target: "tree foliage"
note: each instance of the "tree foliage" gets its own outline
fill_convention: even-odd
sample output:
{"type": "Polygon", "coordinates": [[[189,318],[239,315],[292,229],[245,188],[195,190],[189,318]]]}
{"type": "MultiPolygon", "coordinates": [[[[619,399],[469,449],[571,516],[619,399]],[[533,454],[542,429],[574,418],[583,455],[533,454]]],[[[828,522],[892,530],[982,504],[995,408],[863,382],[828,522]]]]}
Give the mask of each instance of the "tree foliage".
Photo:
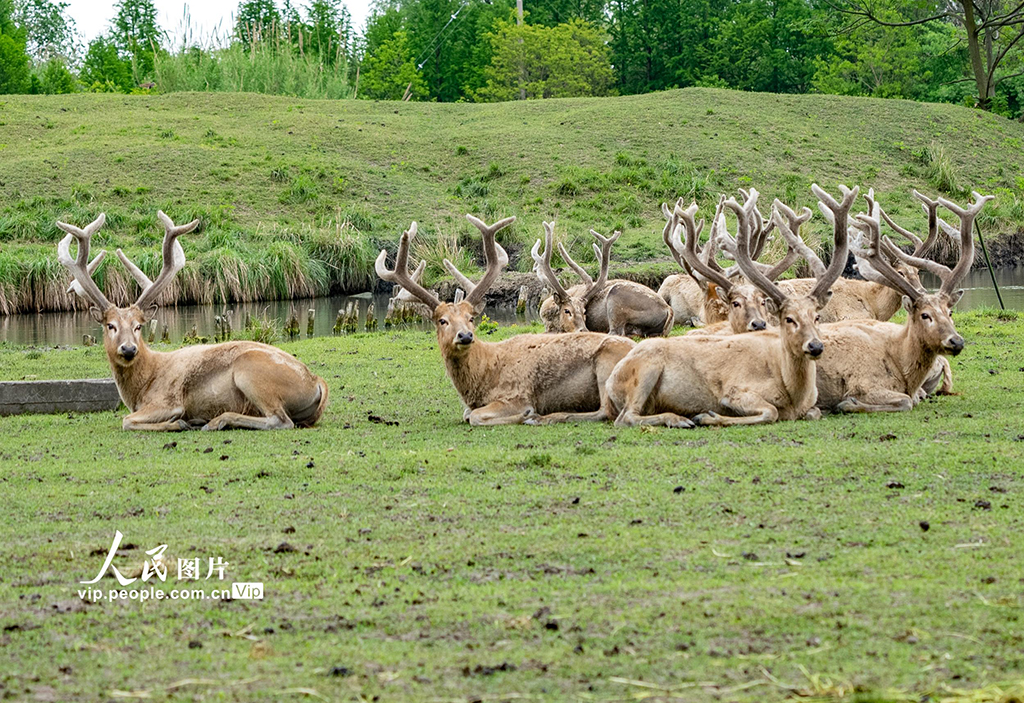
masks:
{"type": "Polygon", "coordinates": [[[130,64],[122,58],[115,43],[112,39],[102,36],[91,42],[86,53],[80,73],[80,79],[88,89],[97,92],[130,92],[134,85],[130,64]]]}
{"type": "Polygon", "coordinates": [[[17,9],[17,23],[25,33],[28,53],[36,62],[46,63],[56,56],[62,58],[65,64],[70,63],[76,56],[76,42],[75,21],[67,14],[68,2],[54,2],[50,0],[22,0],[17,9]]]}
{"type": "Polygon", "coordinates": [[[29,89],[30,83],[29,58],[27,53],[24,32],[16,26],[14,19],[14,6],[10,0],[0,0],[0,94],[24,92],[29,89]]]}
{"type": "Polygon", "coordinates": [[[478,99],[493,101],[512,100],[524,94],[526,98],[557,98],[607,95],[613,79],[612,69],[602,33],[590,23],[578,19],[551,27],[524,24],[520,26],[508,21],[499,21],[488,37],[492,51],[491,61],[484,71],[487,83],[476,92],[478,99]]]}
{"type": "Polygon", "coordinates": [[[118,11],[113,23],[112,37],[122,56],[128,59],[134,83],[139,84],[153,73],[154,56],[160,48],[162,33],[157,22],[157,13],[153,0],[122,0],[115,6],[118,11]]]}
{"type": "Polygon", "coordinates": [[[416,67],[409,44],[407,33],[403,30],[398,30],[390,38],[380,45],[375,53],[366,60],[359,85],[359,97],[370,99],[401,100],[408,88],[412,99],[421,99],[428,94],[426,83],[416,67]]]}

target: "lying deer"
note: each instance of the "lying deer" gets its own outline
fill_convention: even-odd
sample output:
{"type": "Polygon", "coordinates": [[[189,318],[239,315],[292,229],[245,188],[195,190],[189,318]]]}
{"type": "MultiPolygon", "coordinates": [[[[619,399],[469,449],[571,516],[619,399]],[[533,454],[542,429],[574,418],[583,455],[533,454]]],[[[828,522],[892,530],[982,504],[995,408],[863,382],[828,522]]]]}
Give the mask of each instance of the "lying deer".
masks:
{"type": "MultiPolygon", "coordinates": [[[[867,261],[885,284],[899,293],[908,318],[903,325],[880,321],[862,320],[825,325],[821,329],[827,349],[818,366],[818,406],[823,409],[845,412],[870,412],[903,411],[911,409],[921,397],[923,385],[938,383],[936,362],[940,356],[955,356],[963,350],[964,340],[956,331],[950,312],[964,292],[956,287],[972,265],[974,256],[973,223],[980,211],[993,196],[982,196],[975,192],[973,204],[965,208],[941,198],[937,202],[960,218],[961,255],[952,270],[935,262],[904,253],[880,233],[880,220],[868,214],[859,214],[856,219],[868,235],[869,249],[855,252],[867,261]],[[942,280],[940,290],[931,295],[919,284],[912,283],[890,263],[889,257],[895,257],[910,267],[929,270],[942,280]]],[[[874,211],[874,203],[869,199],[869,212],[874,211]]]]}
{"type": "MultiPolygon", "coordinates": [[[[619,279],[607,280],[611,247],[622,233],[618,232],[607,238],[591,229],[591,233],[601,244],[593,246],[600,262],[599,274],[596,281],[570,257],[566,249],[559,242],[558,249],[563,259],[584,282],[565,290],[557,281],[550,268],[551,245],[547,245],[544,257],[546,263],[535,267],[542,282],[551,286],[555,293],[542,303],[540,311],[547,332],[564,332],[578,330],[578,308],[583,308],[586,328],[594,332],[605,332],[621,336],[628,334],[645,337],[650,336],[667,335],[672,328],[673,316],[671,307],[649,288],[638,283],[619,279]],[[565,313],[572,308],[572,314],[565,313]]],[[[554,225],[545,223],[545,232],[554,225]]]]}
{"type": "MultiPolygon", "coordinates": [[[[844,198],[840,204],[816,185],[813,192],[836,212],[835,249],[838,254],[807,296],[788,296],[755,265],[750,254],[750,219],[741,205],[731,198],[725,204],[739,219],[736,260],[743,274],[769,297],[769,308],[777,312],[782,322],[778,331],[754,332],[726,337],[690,336],[643,340],[616,367],[608,381],[608,397],[618,414],[616,425],[662,425],[681,427],[770,423],[780,419],[814,418],[821,414],[814,408],[817,398],[815,361],[825,349],[817,330],[818,311],[828,303],[830,287],[842,272],[847,248],[847,214],[857,195],[857,189],[842,188],[844,198]]],[[[695,205],[678,214],[687,229],[687,236],[696,239],[695,205]]],[[[773,214],[776,226],[786,226],[777,210],[773,214]]]]}
{"type": "Polygon", "coordinates": [[[90,315],[104,327],[103,342],[120,398],[131,412],[121,423],[124,430],[175,431],[201,426],[205,431],[230,428],[277,429],[313,426],[322,415],[329,397],[326,383],[290,354],[269,345],[246,341],[187,347],[165,353],[149,350],[142,331],[145,323],[155,315],[158,298],[185,264],[185,254],[177,238],[197,228],[199,219],[178,227],[162,211],[157,214],[165,228],[162,270],[153,282],[118,249],[119,256],[143,290],[133,305],[121,308],[110,303],[90,276],[103,256],[103,252],[89,265],[90,239],[106,220],[103,214],[84,229],[58,221],[57,226],[68,234],[58,245],[58,260],[74,275],[73,289],[90,303],[90,315]],[[78,241],[77,257],[72,259],[69,248],[73,239],[78,241]]]}
{"type": "MultiPolygon", "coordinates": [[[[514,216],[489,225],[468,214],[468,219],[482,234],[486,268],[483,278],[476,284],[460,273],[456,277],[466,294],[463,300],[453,303],[442,302],[431,292],[414,280],[408,266],[410,244],[418,229],[415,221],[401,237],[393,270],[388,270],[386,264],[387,252],[382,250],[376,261],[376,272],[382,279],[399,285],[429,308],[448,375],[465,405],[464,419],[473,425],[538,424],[571,421],[600,421],[611,417],[604,384],[614,367],[633,347],[635,342],[622,337],[590,332],[574,332],[556,335],[542,334],[524,334],[496,343],[481,341],[474,334],[478,317],[484,308],[485,294],[508,262],[508,256],[495,239],[496,232],[515,221],[514,216]]],[[[449,270],[458,270],[446,260],[449,270]]]]}

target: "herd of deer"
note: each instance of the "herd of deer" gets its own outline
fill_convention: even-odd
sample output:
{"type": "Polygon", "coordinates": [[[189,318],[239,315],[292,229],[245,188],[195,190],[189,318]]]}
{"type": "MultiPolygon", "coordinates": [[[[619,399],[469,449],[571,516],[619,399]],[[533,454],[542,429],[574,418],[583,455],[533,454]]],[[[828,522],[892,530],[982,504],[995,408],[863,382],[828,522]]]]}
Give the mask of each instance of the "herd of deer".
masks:
{"type": "MultiPolygon", "coordinates": [[[[818,418],[822,412],[907,411],[929,394],[951,390],[951,371],[946,356],[959,354],[965,344],[950,316],[963,291],[955,289],[974,261],[973,222],[991,196],[978,195],[968,207],[915,193],[929,220],[925,239],[895,224],[868,192],[865,212],[850,215],[860,189],[841,186],[838,200],[814,184],[820,210],[833,227],[834,247],[828,267],[802,240],[799,228],[813,216],[809,207],[798,213],[776,199],[767,221],[758,209],[758,191],[741,191],[742,201],[721,197],[705,245],[699,245],[705,221],[696,221],[697,205],[664,207],[664,242],[685,273],[668,277],[657,293],[635,282],[608,279],[610,251],[619,233],[607,238],[591,230],[600,267],[596,281],[558,244],[560,255],[583,283],[566,289],[551,268],[555,226],[544,222],[544,238],[531,249],[538,278],[554,293],[540,306],[546,334],[521,334],[497,343],[481,341],[473,334],[488,291],[510,259],[494,235],[516,219],[511,217],[489,225],[467,214],[482,236],[486,271],[475,284],[446,259],[444,265],[462,287],[453,303],[444,302],[418,282],[424,266],[409,269],[409,249],[418,228],[415,221],[401,237],[393,269],[387,269],[387,251],[381,251],[375,266],[378,276],[400,287],[399,297],[427,306],[447,372],[465,406],[464,419],[475,425],[614,420],[617,425],[731,425],[818,418]],[[953,270],[926,258],[941,230],[960,242],[960,257],[953,270]],[[786,255],[774,265],[757,261],[776,229],[787,247],[786,255]],[[814,277],[776,281],[799,259],[805,259],[814,277]],[[913,254],[906,254],[881,232],[882,223],[913,243],[913,254]],[[937,293],[927,293],[917,275],[922,268],[942,280],[937,293]],[[667,337],[676,319],[703,325],[686,335],[667,337]],[[839,278],[852,251],[863,280],[839,278]],[[958,230],[938,218],[940,206],[959,216],[958,230]],[[904,325],[887,322],[902,305],[908,312],[904,325]],[[735,237],[727,230],[727,211],[738,221],[735,237]],[[726,270],[717,263],[718,253],[736,263],[726,270]]],[[[58,246],[59,261],[73,274],[72,288],[90,303],[91,316],[105,327],[104,344],[120,396],[131,412],[123,419],[124,430],[275,429],[314,425],[328,402],[328,385],[294,357],[275,347],[246,341],[187,347],[164,353],[147,348],[142,327],[155,314],[158,299],[186,260],[178,238],[196,228],[198,220],[179,227],[160,211],[165,230],[162,271],[153,282],[118,249],[117,255],[142,288],[136,303],[122,309],[109,302],[91,277],[104,252],[90,262],[90,240],[105,220],[103,215],[84,229],[58,222],[67,235],[58,246]],[[78,240],[77,257],[70,257],[71,240],[78,240]]]]}

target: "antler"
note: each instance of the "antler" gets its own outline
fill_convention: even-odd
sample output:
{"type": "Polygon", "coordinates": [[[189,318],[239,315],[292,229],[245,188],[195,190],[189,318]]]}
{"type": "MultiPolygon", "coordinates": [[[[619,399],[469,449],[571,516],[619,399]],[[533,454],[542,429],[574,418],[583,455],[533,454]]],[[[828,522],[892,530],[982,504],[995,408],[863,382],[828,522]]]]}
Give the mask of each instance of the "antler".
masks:
{"type": "Polygon", "coordinates": [[[586,290],[583,296],[584,304],[589,303],[592,298],[605,287],[607,282],[611,248],[614,243],[621,235],[621,231],[616,231],[609,237],[605,237],[591,228],[590,233],[600,242],[600,246],[596,243],[593,244],[594,251],[600,262],[600,267],[598,279],[591,284],[586,290]]]}
{"type": "Polygon", "coordinates": [[[678,255],[696,272],[712,283],[721,288],[726,296],[734,284],[723,272],[716,270],[701,259],[697,252],[696,245],[705,224],[704,219],[698,223],[694,221],[694,216],[698,209],[696,204],[691,204],[686,210],[677,207],[675,213],[676,218],[681,221],[686,233],[685,243],[680,241],[678,227],[674,233],[670,246],[675,254],[678,249],[678,255]]]}
{"type": "Polygon", "coordinates": [[[417,233],[417,224],[414,220],[408,229],[401,236],[395,262],[394,270],[388,270],[386,266],[387,251],[382,249],[375,262],[375,271],[381,279],[399,285],[424,304],[433,312],[442,303],[435,295],[418,283],[408,269],[408,263],[410,243],[417,233]]]}
{"type": "Polygon", "coordinates": [[[923,289],[919,289],[902,276],[896,271],[883,253],[883,244],[880,233],[880,220],[866,213],[860,213],[855,216],[860,228],[868,233],[870,247],[866,250],[857,250],[856,254],[869,262],[873,268],[884,280],[878,281],[902,293],[914,301],[920,298],[924,293],[923,289]]]}
{"type": "Polygon", "coordinates": [[[156,306],[160,294],[171,282],[176,275],[185,265],[185,257],[184,252],[177,238],[192,231],[200,224],[200,220],[196,219],[184,225],[176,226],[164,212],[158,211],[157,216],[164,225],[165,233],[162,249],[162,269],[156,280],[151,282],[128,258],[122,251],[118,250],[118,256],[143,288],[135,304],[139,308],[143,310],[156,306]]]}
{"type": "MultiPolygon", "coordinates": [[[[393,297],[400,302],[419,303],[418,297],[400,285],[397,285],[398,290],[393,297]]],[[[419,284],[426,267],[426,259],[420,261],[419,265],[411,274],[411,278],[415,283],[419,284]]]]}
{"type": "Polygon", "coordinates": [[[84,229],[58,221],[57,226],[68,234],[58,245],[58,261],[70,271],[75,281],[71,287],[80,295],[90,301],[97,312],[101,314],[113,306],[100,290],[91,277],[91,272],[98,265],[105,253],[101,252],[90,265],[89,254],[92,235],[101,228],[105,221],[105,214],[101,213],[97,218],[84,229]],[[73,238],[78,241],[77,257],[73,260],[70,255],[70,245],[73,238]]]}
{"type": "Polygon", "coordinates": [[[859,186],[850,189],[843,185],[838,186],[843,196],[842,201],[837,201],[829,194],[816,184],[812,184],[812,192],[819,198],[819,202],[829,209],[833,213],[834,231],[834,245],[832,259],[828,268],[820,275],[814,275],[818,280],[810,294],[823,306],[827,303],[829,290],[842,273],[846,266],[848,255],[848,222],[849,212],[859,193],[859,186]]]}
{"type": "MultiPolygon", "coordinates": [[[[105,250],[101,250],[88,265],[87,269],[90,279],[105,258],[107,252],[105,250]]],[[[74,278],[66,290],[69,293],[74,292],[81,297],[85,298],[86,297],[81,285],[74,278]]]]}
{"type": "MultiPolygon", "coordinates": [[[[755,264],[751,257],[750,240],[751,219],[741,205],[733,198],[729,198],[724,204],[735,213],[739,222],[739,227],[737,235],[735,257],[741,271],[748,280],[773,300],[777,307],[781,308],[787,299],[786,295],[773,281],[769,280],[755,264]]],[[[785,226],[775,209],[773,216],[777,220],[776,225],[782,232],[785,226]]]]}
{"type": "Polygon", "coordinates": [[[959,217],[961,224],[959,232],[959,238],[961,242],[961,252],[957,263],[952,270],[933,261],[906,254],[893,245],[887,238],[883,238],[889,253],[898,257],[910,265],[928,270],[940,278],[942,282],[939,293],[952,298],[956,288],[973,263],[974,255],[973,228],[975,219],[988,201],[995,196],[983,196],[976,192],[971,192],[975,200],[970,206],[963,208],[952,202],[940,197],[937,203],[950,210],[959,217]]]}
{"type": "Polygon", "coordinates": [[[484,275],[476,285],[457,270],[449,260],[445,259],[443,263],[466,291],[466,301],[475,307],[482,304],[487,291],[493,284],[509,260],[507,253],[495,240],[496,233],[516,220],[515,216],[502,219],[493,224],[488,225],[471,214],[466,214],[467,218],[482,234],[486,268],[484,275]]]}
{"type": "Polygon", "coordinates": [[[554,248],[553,241],[554,223],[542,222],[545,233],[545,249],[543,255],[538,252],[541,245],[541,239],[537,240],[531,251],[531,255],[535,263],[534,269],[540,281],[552,289],[557,300],[568,300],[569,296],[552,270],[550,261],[554,248]]]}

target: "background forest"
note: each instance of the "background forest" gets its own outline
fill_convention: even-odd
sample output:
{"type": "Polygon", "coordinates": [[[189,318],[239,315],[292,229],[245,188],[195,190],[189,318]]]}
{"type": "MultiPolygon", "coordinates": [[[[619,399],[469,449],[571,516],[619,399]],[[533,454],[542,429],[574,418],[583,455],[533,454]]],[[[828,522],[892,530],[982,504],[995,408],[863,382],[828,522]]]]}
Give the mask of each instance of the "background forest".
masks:
{"type": "Polygon", "coordinates": [[[66,11],[68,4],[51,0],[0,0],[0,93],[244,91],[305,97],[453,101],[480,101],[635,94],[688,86],[707,86],[778,93],[824,93],[964,104],[1019,118],[1024,114],[1024,4],[1018,0],[541,0],[523,0],[523,21],[519,23],[514,0],[379,0],[364,28],[357,32],[341,0],[315,0],[300,7],[289,0],[243,0],[226,36],[169,35],[158,25],[152,0],[121,0],[106,34],[84,45],[66,11]]]}

